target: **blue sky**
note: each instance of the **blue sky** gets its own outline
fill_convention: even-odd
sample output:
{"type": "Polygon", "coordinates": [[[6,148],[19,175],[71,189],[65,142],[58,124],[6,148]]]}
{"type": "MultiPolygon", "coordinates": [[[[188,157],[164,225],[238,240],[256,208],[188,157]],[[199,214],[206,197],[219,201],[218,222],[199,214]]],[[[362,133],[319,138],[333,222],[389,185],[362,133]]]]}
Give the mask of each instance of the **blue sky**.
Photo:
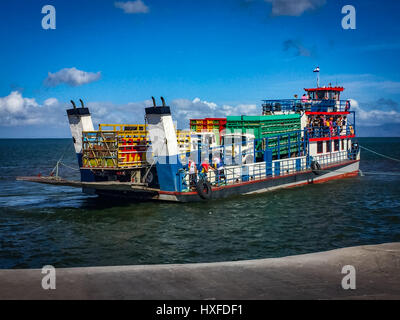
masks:
{"type": "Polygon", "coordinates": [[[192,117],[221,116],[228,114],[257,114],[261,113],[260,100],[268,98],[288,98],[301,93],[303,88],[315,85],[314,67],[321,66],[321,84],[338,84],[346,87],[344,98],[355,99],[354,105],[359,113],[359,124],[366,128],[384,126],[392,128],[385,135],[400,135],[400,111],[398,103],[400,96],[400,26],[398,22],[400,5],[398,1],[353,0],[349,1],[327,0],[201,0],[136,0],[132,1],[92,0],[1,0],[0,5],[1,68],[0,87],[0,137],[69,137],[65,108],[69,100],[83,98],[92,110],[95,122],[143,122],[143,108],[152,96],[164,96],[173,108],[179,127],[187,127],[187,120],[192,117]],[[341,8],[348,3],[356,8],[357,30],[343,30],[341,8]],[[50,4],[56,8],[56,30],[45,30],[41,28],[42,6],[50,4]]]}

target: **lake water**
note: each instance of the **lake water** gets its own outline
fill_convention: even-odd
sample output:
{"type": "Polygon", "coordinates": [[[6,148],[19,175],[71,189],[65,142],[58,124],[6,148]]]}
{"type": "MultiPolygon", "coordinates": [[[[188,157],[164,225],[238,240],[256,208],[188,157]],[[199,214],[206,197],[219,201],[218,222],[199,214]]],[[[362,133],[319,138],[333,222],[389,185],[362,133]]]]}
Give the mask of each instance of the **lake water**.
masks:
{"type": "MultiPolygon", "coordinates": [[[[360,167],[365,176],[256,195],[235,197],[225,200],[191,204],[110,202],[82,194],[79,189],[41,185],[15,181],[16,176],[48,174],[63,153],[65,163],[73,167],[77,166],[71,139],[47,140],[29,140],[0,140],[0,268],[39,268],[48,264],[59,267],[101,266],[118,265],[209,262],[286,256],[321,251],[350,246],[400,241],[400,164],[362,150],[360,167]]],[[[359,140],[361,145],[400,159],[400,138],[365,138],[359,140]]],[[[61,173],[65,176],[78,178],[77,172],[65,167],[61,173]]]]}

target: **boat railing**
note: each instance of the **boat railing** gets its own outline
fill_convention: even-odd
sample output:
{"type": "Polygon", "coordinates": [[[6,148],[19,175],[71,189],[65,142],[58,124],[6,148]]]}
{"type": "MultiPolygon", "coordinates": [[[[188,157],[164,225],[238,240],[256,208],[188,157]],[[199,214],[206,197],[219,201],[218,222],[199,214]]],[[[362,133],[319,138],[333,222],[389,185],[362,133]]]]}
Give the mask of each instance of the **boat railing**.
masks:
{"type": "Polygon", "coordinates": [[[300,157],[272,161],[270,162],[260,162],[235,166],[224,166],[217,169],[213,168],[209,169],[208,172],[198,172],[193,184],[191,186],[188,172],[183,169],[178,172],[178,183],[180,192],[187,192],[195,190],[195,183],[200,179],[206,178],[211,184],[212,186],[217,187],[261,180],[269,178],[274,178],[288,175],[308,170],[309,168],[309,160],[307,156],[302,156],[300,157]]]}
{"type": "MultiPolygon", "coordinates": [[[[199,150],[189,156],[197,164],[198,180],[206,176],[208,181],[214,186],[228,185],[290,174],[311,168],[308,155],[308,140],[305,136],[307,133],[300,130],[293,132],[250,141],[240,142],[213,147],[199,144],[199,150]],[[213,167],[215,157],[219,158],[222,165],[217,168],[213,167]],[[211,165],[211,169],[205,172],[203,164],[211,165]]],[[[187,165],[178,172],[178,184],[183,191],[190,191],[195,186],[190,184],[187,165]]]]}
{"type": "Polygon", "coordinates": [[[331,152],[326,154],[314,156],[311,157],[311,161],[315,161],[319,163],[322,169],[330,165],[348,160],[355,160],[357,157],[358,150],[352,149],[347,150],[338,152],[331,152]]]}
{"type": "Polygon", "coordinates": [[[297,113],[306,112],[350,112],[351,104],[349,100],[336,100],[332,99],[320,100],[310,99],[306,100],[302,99],[279,99],[277,100],[264,100],[262,105],[263,109],[263,114],[266,115],[283,112],[299,112],[297,113]]]}
{"type": "Polygon", "coordinates": [[[306,127],[310,139],[325,138],[331,138],[344,137],[355,136],[355,127],[351,124],[347,125],[339,126],[312,126],[306,127]]]}

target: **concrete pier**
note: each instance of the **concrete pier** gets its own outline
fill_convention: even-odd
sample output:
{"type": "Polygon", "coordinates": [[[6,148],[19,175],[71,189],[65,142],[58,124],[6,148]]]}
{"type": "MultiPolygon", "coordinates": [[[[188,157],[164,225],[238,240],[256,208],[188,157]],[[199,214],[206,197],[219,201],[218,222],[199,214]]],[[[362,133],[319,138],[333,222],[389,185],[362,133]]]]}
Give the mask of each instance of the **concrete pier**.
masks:
{"type": "Polygon", "coordinates": [[[43,276],[40,270],[0,270],[0,299],[208,299],[400,299],[400,243],[385,244],[347,248],[318,253],[280,258],[233,262],[178,265],[160,265],[56,269],[56,290],[43,290],[41,284],[43,276]],[[340,272],[345,265],[354,265],[356,272],[356,290],[344,290],[341,285],[344,275],[340,272]]]}

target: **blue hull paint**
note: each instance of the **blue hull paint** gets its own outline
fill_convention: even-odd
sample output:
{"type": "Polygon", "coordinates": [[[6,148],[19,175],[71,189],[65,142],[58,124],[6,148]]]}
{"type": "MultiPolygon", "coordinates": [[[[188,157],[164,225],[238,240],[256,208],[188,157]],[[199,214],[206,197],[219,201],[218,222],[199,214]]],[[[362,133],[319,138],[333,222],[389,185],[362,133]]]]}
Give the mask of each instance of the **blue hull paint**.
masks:
{"type": "Polygon", "coordinates": [[[179,182],[178,184],[179,176],[179,170],[183,168],[183,166],[179,159],[178,155],[173,156],[159,157],[156,166],[160,188],[160,189],[164,191],[175,192],[179,191],[179,182]]]}

